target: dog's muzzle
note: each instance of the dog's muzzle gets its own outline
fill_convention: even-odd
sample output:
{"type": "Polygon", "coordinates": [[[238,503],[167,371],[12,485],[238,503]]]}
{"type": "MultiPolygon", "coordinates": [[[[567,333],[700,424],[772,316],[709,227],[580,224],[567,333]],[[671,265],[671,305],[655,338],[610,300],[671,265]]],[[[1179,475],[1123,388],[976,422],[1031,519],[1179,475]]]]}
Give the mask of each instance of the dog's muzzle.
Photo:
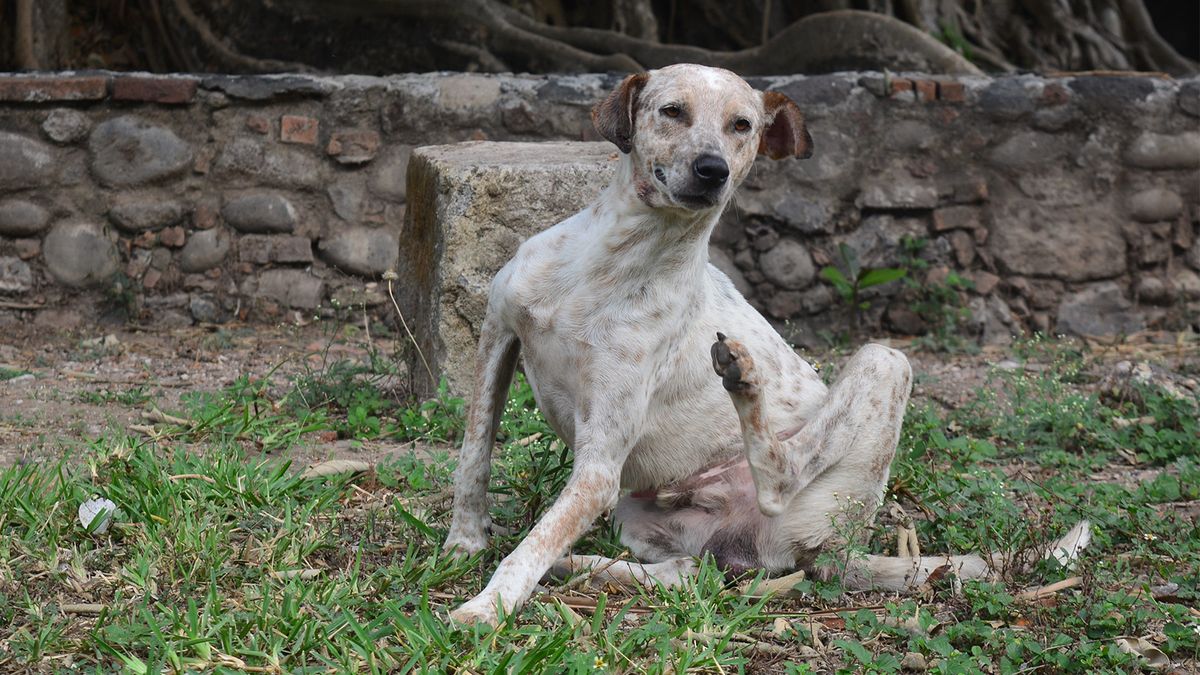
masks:
{"type": "Polygon", "coordinates": [[[730,173],[729,166],[723,158],[712,154],[699,155],[692,164],[692,174],[690,182],[691,190],[687,193],[679,193],[673,196],[680,203],[691,208],[706,208],[715,205],[718,201],[718,197],[728,179],[730,173]]]}

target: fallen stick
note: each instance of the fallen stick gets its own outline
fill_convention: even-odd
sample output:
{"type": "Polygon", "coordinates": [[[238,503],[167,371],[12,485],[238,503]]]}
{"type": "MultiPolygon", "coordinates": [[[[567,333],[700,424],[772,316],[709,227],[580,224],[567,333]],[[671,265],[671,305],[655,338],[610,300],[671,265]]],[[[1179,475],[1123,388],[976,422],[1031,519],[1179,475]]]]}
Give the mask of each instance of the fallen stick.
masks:
{"type": "Polygon", "coordinates": [[[1034,601],[1042,598],[1051,596],[1060,591],[1077,586],[1082,582],[1082,577],[1072,577],[1034,589],[1017,594],[1014,598],[1019,601],[1034,601]]]}

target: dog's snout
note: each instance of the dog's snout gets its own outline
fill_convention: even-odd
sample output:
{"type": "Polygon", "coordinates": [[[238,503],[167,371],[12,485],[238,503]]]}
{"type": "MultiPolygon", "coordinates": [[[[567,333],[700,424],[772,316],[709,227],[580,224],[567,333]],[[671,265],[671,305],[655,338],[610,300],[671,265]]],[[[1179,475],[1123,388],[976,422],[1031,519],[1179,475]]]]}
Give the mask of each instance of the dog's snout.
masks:
{"type": "Polygon", "coordinates": [[[730,173],[729,167],[725,160],[718,156],[710,154],[706,154],[698,157],[693,163],[693,172],[698,181],[710,189],[718,187],[725,183],[730,173]]]}

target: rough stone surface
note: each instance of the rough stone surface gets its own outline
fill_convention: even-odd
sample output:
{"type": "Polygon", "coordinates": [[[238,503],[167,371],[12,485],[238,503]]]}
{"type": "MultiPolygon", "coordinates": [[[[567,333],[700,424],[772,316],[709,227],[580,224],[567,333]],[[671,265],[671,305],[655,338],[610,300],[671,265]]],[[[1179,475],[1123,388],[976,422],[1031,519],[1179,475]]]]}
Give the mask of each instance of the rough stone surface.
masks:
{"type": "Polygon", "coordinates": [[[0,256],[0,293],[10,294],[27,292],[33,288],[33,275],[30,266],[18,257],[0,256]]]}
{"type": "Polygon", "coordinates": [[[1113,219],[1112,209],[1100,204],[1072,209],[1050,210],[1033,201],[1012,200],[999,206],[993,213],[994,220],[988,245],[998,262],[1014,273],[1030,276],[1053,276],[1072,281],[1109,278],[1119,275],[1126,270],[1125,242],[1118,222],[1113,219]]]}
{"type": "Polygon", "coordinates": [[[800,290],[812,284],[816,274],[816,270],[811,256],[805,246],[793,240],[785,239],[760,257],[760,265],[765,277],[777,285],[790,290],[800,290]]]}
{"type": "Polygon", "coordinates": [[[49,139],[57,143],[64,144],[74,143],[86,137],[91,128],[91,122],[87,116],[78,111],[70,109],[57,109],[48,113],[42,124],[42,130],[49,139]]]}
{"type": "Polygon", "coordinates": [[[1183,210],[1183,200],[1177,192],[1161,188],[1152,188],[1135,193],[1131,196],[1129,202],[1130,215],[1136,220],[1143,222],[1152,222],[1170,220],[1181,214],[1183,210]]]}
{"type": "Polygon", "coordinates": [[[46,209],[36,204],[20,199],[11,199],[0,202],[0,235],[12,237],[27,237],[41,233],[46,227],[49,221],[49,214],[46,209]]]}
{"type": "Polygon", "coordinates": [[[404,201],[406,197],[407,169],[412,150],[412,146],[401,146],[385,150],[383,154],[373,165],[368,186],[373,193],[383,198],[395,201],[404,201]]]}
{"type": "Polygon", "coordinates": [[[243,232],[252,233],[284,233],[291,232],[297,223],[298,213],[291,201],[279,194],[267,192],[252,192],[228,198],[222,207],[222,216],[229,225],[243,232]]]}
{"type": "Polygon", "coordinates": [[[1150,132],[1144,132],[1133,141],[1126,152],[1126,160],[1133,166],[1148,169],[1189,169],[1200,168],[1200,132],[1187,132],[1176,135],[1169,135],[1150,132]]]}
{"type": "MultiPolygon", "coordinates": [[[[445,375],[453,391],[468,389],[473,370],[472,356],[492,277],[525,239],[572,214],[594,199],[612,177],[616,164],[616,151],[610,144],[514,143],[498,144],[481,142],[446,146],[431,146],[414,149],[408,177],[409,220],[405,237],[401,239],[403,265],[399,267],[398,299],[437,378],[445,375]]],[[[424,368],[414,359],[412,371],[419,379],[424,368]]]]}
{"type": "Polygon", "coordinates": [[[867,183],[859,199],[861,207],[877,209],[932,209],[938,205],[938,194],[936,186],[930,182],[917,179],[898,171],[893,171],[867,183]]]}
{"type": "Polygon", "coordinates": [[[189,299],[189,310],[193,318],[199,323],[223,323],[229,319],[227,314],[213,296],[206,294],[192,294],[189,299]]]}
{"type": "Polygon", "coordinates": [[[349,225],[337,226],[330,234],[321,238],[317,247],[322,257],[336,267],[344,271],[363,276],[374,277],[394,268],[399,255],[399,239],[396,233],[388,230],[349,225]]]}
{"type": "Polygon", "coordinates": [[[51,147],[39,141],[10,132],[0,132],[0,192],[27,188],[40,187],[49,182],[54,172],[55,155],[51,147]]]}
{"type": "Polygon", "coordinates": [[[236,138],[224,147],[217,156],[214,167],[217,177],[228,180],[246,179],[276,187],[314,189],[322,187],[323,173],[320,161],[310,153],[298,148],[269,144],[250,138],[236,138]]]}
{"type": "Polygon", "coordinates": [[[111,186],[129,186],[140,185],[180,175],[193,163],[193,150],[170,129],[130,114],[111,119],[101,123],[92,131],[88,145],[92,160],[91,166],[94,174],[101,183],[111,186]]]}
{"type": "Polygon", "coordinates": [[[144,193],[122,193],[117,196],[109,212],[110,219],[119,227],[128,232],[137,232],[158,229],[181,222],[184,215],[184,207],[182,203],[162,193],[148,192],[144,193]]]}
{"type": "Polygon", "coordinates": [[[190,273],[202,272],[220,265],[227,255],[231,246],[231,240],[229,235],[225,230],[216,228],[192,233],[180,253],[180,270],[190,273]]]}
{"type": "Polygon", "coordinates": [[[106,283],[119,268],[116,247],[105,235],[102,228],[92,223],[81,221],[68,221],[54,225],[44,240],[43,254],[48,271],[62,284],[72,287],[84,287],[106,283]]]}
{"type": "Polygon", "coordinates": [[[1132,334],[1145,328],[1143,317],[1133,309],[1133,304],[1120,286],[1113,282],[1103,282],[1067,296],[1059,306],[1057,316],[1057,330],[1065,334],[1083,336],[1132,334]]]}
{"type": "Polygon", "coordinates": [[[325,282],[302,270],[288,269],[273,269],[263,272],[258,278],[258,294],[292,308],[303,309],[314,309],[321,305],[325,295],[325,282]]]}
{"type": "Polygon", "coordinates": [[[309,263],[313,261],[312,242],[306,237],[291,235],[247,235],[240,238],[238,251],[239,261],[258,264],[275,263],[309,263]]]}

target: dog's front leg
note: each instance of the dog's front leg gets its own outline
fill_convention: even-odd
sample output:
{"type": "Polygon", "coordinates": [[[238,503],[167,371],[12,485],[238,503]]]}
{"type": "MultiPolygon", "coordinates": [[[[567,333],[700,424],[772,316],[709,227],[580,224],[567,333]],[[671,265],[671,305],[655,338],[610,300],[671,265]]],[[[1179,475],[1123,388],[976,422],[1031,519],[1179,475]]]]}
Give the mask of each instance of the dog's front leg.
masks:
{"type": "Polygon", "coordinates": [[[483,549],[487,543],[487,528],[489,524],[487,492],[493,446],[516,363],[520,346],[516,336],[501,322],[495,309],[490,306],[482,328],[477,354],[473,388],[464,439],[455,476],[452,520],[444,548],[459,555],[468,555],[483,549]]]}
{"type": "MultiPolygon", "coordinates": [[[[516,549],[501,562],[492,578],[480,594],[451,613],[451,619],[465,623],[496,623],[498,609],[508,612],[524,603],[539,580],[600,515],[614,507],[618,499],[622,466],[634,439],[645,407],[632,395],[604,397],[609,404],[600,414],[576,413],[576,443],[574,467],[563,491],[516,549]]],[[[595,410],[595,405],[582,404],[580,410],[595,410]]]]}

